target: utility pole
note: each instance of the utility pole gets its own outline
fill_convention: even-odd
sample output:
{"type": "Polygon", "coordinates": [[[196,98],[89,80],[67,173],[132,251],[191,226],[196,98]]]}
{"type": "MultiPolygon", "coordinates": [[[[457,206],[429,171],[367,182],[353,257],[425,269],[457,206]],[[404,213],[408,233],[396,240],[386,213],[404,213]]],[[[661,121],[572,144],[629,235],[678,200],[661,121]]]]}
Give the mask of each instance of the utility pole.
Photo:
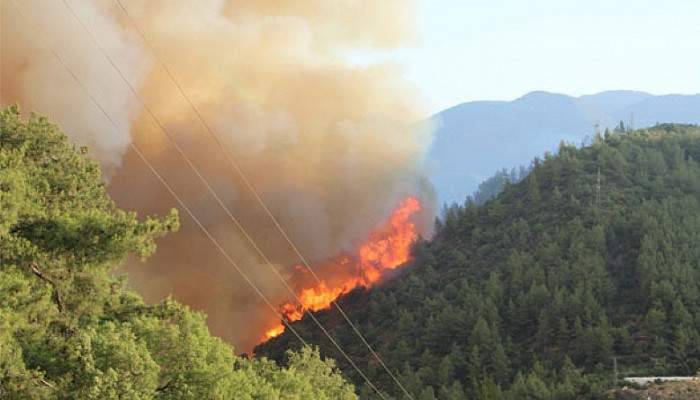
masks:
{"type": "Polygon", "coordinates": [[[618,383],[618,369],[617,356],[614,356],[612,357],[613,361],[613,381],[614,387],[616,387],[618,383]]]}
{"type": "Polygon", "coordinates": [[[630,119],[629,130],[633,131],[634,129],[634,114],[635,113],[631,112],[630,119]]]}
{"type": "Polygon", "coordinates": [[[600,208],[601,196],[601,178],[600,167],[598,167],[597,174],[596,194],[596,204],[598,208],[600,208]]]}

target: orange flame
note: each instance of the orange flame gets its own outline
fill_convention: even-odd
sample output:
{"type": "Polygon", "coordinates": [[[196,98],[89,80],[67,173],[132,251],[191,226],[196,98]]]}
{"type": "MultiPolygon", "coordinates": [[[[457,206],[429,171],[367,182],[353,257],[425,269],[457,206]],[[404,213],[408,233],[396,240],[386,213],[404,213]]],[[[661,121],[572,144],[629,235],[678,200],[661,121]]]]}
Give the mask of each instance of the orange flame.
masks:
{"type": "MultiPolygon", "coordinates": [[[[421,205],[418,199],[414,197],[408,197],[402,201],[399,207],[395,210],[385,225],[371,233],[369,239],[359,247],[357,256],[344,255],[337,257],[331,264],[341,267],[347,276],[339,282],[331,284],[323,280],[319,283],[310,287],[301,289],[298,294],[300,304],[295,304],[288,302],[280,306],[280,313],[290,322],[300,320],[306,311],[316,311],[328,309],[335,299],[359,286],[370,287],[381,279],[386,271],[397,269],[406,263],[410,258],[411,247],[418,237],[416,226],[410,219],[413,215],[421,210],[421,205]]],[[[264,341],[282,334],[286,328],[281,323],[266,332],[264,341]]]]}
{"type": "Polygon", "coordinates": [[[278,324],[280,325],[274,327],[270,329],[265,332],[265,337],[268,338],[272,338],[278,336],[284,332],[285,328],[286,327],[282,324],[278,324]]]}

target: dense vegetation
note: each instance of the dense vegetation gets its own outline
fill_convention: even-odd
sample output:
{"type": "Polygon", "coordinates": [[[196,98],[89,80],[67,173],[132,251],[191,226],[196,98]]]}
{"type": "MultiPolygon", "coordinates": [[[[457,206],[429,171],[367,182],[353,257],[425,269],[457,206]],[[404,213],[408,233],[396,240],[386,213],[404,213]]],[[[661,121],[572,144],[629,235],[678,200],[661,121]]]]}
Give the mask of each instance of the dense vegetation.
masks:
{"type": "Polygon", "coordinates": [[[234,356],[232,348],[208,333],[203,316],[171,300],[152,305],[145,304],[138,295],[126,289],[124,281],[110,274],[110,270],[131,253],[144,258],[154,251],[156,238],[179,227],[175,211],[163,219],[148,218],[140,222],[134,214],[118,210],[105,192],[98,165],[85,157],[86,149],[71,147],[62,133],[44,118],[36,116],[23,120],[15,106],[0,111],[0,399],[355,399],[354,388],[337,374],[332,360],[321,360],[317,350],[306,348],[287,355],[288,366],[284,369],[265,359],[251,360],[234,356]]]}
{"type": "MultiPolygon", "coordinates": [[[[474,201],[447,209],[432,239],[415,246],[415,260],[401,276],[368,292],[354,292],[340,300],[343,307],[416,399],[554,399],[599,398],[613,383],[613,366],[616,359],[620,374],[694,375],[700,366],[700,153],[700,127],[661,125],[650,129],[631,132],[610,132],[595,137],[592,144],[580,148],[562,143],[557,154],[534,160],[530,174],[518,184],[507,183],[502,193],[478,207],[474,201]]],[[[398,399],[403,396],[334,310],[317,313],[343,347],[381,388],[398,399]]],[[[296,345],[287,333],[257,348],[257,352],[280,360],[284,350],[296,345]]],[[[301,333],[322,345],[323,354],[338,356],[306,318],[295,325],[301,333]]],[[[352,370],[342,363],[341,367],[360,384],[352,370]]],[[[365,388],[363,398],[374,398],[365,388]]]]}

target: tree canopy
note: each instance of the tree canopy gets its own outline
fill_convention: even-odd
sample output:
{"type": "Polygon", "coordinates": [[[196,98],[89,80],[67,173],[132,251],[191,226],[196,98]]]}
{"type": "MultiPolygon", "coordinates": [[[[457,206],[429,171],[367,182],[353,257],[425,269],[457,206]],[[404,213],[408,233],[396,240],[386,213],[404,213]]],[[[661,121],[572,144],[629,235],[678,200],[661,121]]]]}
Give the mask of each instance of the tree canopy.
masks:
{"type": "Polygon", "coordinates": [[[0,110],[0,399],[356,399],[354,388],[339,375],[333,360],[321,358],[317,349],[305,348],[286,354],[286,367],[282,368],[270,360],[237,357],[229,345],[210,335],[205,323],[205,316],[169,299],[157,304],[146,304],[139,295],[127,288],[123,277],[114,276],[111,271],[130,254],[145,258],[156,250],[156,238],[178,229],[178,216],[175,210],[163,218],[150,217],[140,220],[135,213],[119,210],[106,193],[98,165],[87,157],[88,149],[71,145],[58,127],[36,114],[24,120],[15,106],[0,110]]]}

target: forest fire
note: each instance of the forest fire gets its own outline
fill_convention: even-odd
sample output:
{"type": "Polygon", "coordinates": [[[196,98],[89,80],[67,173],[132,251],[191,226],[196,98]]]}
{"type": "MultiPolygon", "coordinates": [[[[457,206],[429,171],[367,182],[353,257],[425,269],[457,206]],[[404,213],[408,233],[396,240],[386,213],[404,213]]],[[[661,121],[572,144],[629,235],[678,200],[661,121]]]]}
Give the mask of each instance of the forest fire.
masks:
{"type": "MultiPolygon", "coordinates": [[[[385,224],[371,233],[367,241],[360,246],[356,255],[343,254],[337,257],[329,263],[332,267],[333,275],[330,280],[323,280],[319,283],[300,289],[297,294],[300,300],[300,305],[289,302],[282,304],[279,311],[287,321],[293,322],[301,319],[306,310],[317,311],[329,308],[335,299],[357,287],[370,287],[381,279],[387,271],[397,269],[409,261],[411,248],[418,236],[416,225],[411,221],[411,217],[422,209],[420,202],[416,197],[409,197],[404,199],[385,224]]],[[[285,328],[282,323],[266,331],[263,341],[277,336],[284,332],[285,328]]],[[[299,266],[298,271],[307,272],[303,266],[299,266]]]]}

